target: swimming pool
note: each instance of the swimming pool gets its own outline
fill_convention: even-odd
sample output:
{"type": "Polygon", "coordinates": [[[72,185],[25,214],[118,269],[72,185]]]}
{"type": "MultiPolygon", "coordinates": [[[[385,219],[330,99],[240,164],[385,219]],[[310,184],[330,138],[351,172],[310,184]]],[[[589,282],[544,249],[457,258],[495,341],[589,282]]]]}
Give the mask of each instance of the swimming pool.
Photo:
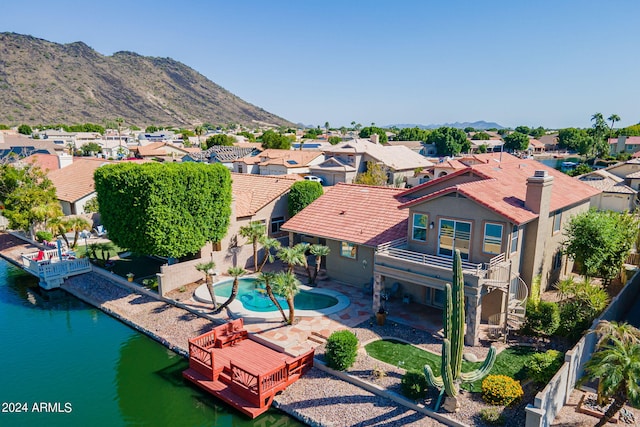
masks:
{"type": "MultiPolygon", "coordinates": [[[[245,308],[252,311],[263,312],[277,311],[278,309],[266,293],[264,285],[258,284],[257,280],[252,278],[243,278],[238,280],[238,292],[236,298],[240,300],[245,308]]],[[[336,305],[338,302],[337,298],[320,293],[301,290],[294,298],[294,308],[297,310],[318,310],[327,308],[336,305]]],[[[214,290],[216,296],[228,298],[231,294],[233,284],[233,280],[215,285],[214,290]]],[[[278,295],[274,295],[284,310],[288,310],[289,307],[285,298],[278,295]]]]}
{"type": "MultiPolygon", "coordinates": [[[[263,286],[259,286],[255,277],[240,278],[238,284],[238,293],[235,300],[226,308],[232,317],[239,317],[268,320],[277,318],[281,316],[277,308],[266,294],[263,286]]],[[[308,317],[332,314],[347,308],[350,304],[350,300],[342,293],[332,290],[301,285],[299,294],[295,296],[294,301],[295,315],[308,317]]],[[[217,304],[222,304],[230,297],[234,279],[227,279],[215,284],[214,289],[217,304]]],[[[210,304],[212,301],[206,285],[204,284],[197,288],[194,294],[194,299],[210,304]]],[[[276,296],[284,310],[288,311],[288,305],[283,297],[276,296]]]]}

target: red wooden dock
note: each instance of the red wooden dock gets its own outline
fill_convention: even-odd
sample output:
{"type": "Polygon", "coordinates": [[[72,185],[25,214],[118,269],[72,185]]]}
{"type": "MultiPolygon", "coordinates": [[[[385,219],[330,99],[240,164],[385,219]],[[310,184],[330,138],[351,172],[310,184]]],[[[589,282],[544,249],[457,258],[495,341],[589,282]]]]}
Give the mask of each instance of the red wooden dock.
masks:
{"type": "Polygon", "coordinates": [[[189,340],[190,367],[182,373],[185,378],[252,418],[256,417],[268,410],[276,393],[285,389],[313,366],[313,350],[303,355],[295,357],[279,352],[251,339],[243,328],[242,319],[238,319],[227,324],[219,326],[207,333],[189,340]]]}

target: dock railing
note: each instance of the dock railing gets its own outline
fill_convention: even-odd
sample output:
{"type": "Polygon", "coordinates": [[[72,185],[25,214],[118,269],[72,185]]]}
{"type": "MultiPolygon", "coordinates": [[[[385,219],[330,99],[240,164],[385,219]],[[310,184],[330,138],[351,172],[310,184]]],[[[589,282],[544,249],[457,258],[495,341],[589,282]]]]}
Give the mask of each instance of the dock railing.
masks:
{"type": "Polygon", "coordinates": [[[214,330],[189,340],[189,363],[190,367],[200,374],[211,380],[216,380],[215,376],[214,363],[213,345],[215,341],[215,332],[214,330]]]}

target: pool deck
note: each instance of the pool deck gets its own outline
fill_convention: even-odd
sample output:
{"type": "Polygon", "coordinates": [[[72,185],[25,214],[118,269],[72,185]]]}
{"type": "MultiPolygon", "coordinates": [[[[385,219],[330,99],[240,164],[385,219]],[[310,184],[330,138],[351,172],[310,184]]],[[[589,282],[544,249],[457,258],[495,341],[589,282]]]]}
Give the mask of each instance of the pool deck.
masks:
{"type": "MultiPolygon", "coordinates": [[[[291,355],[299,355],[323,343],[330,334],[337,330],[352,328],[366,321],[373,321],[372,295],[363,293],[361,288],[332,280],[327,279],[318,281],[317,287],[302,286],[303,290],[340,296],[339,300],[344,302],[329,314],[299,310],[295,310],[295,321],[293,325],[285,325],[278,310],[267,316],[263,313],[241,314],[242,304],[239,300],[232,302],[229,310],[212,316],[223,321],[238,317],[244,317],[247,331],[273,344],[274,348],[280,349],[291,355]]],[[[436,333],[441,330],[442,310],[432,309],[416,303],[404,304],[399,298],[384,303],[388,313],[387,320],[418,329],[436,333]]],[[[191,309],[196,310],[204,314],[213,311],[210,301],[210,297],[205,286],[198,289],[191,298],[181,302],[191,309]]],[[[269,265],[270,269],[277,270],[278,265],[269,265]]],[[[305,281],[306,277],[298,275],[299,280],[305,281]]],[[[216,301],[221,302],[225,299],[221,298],[216,301]]]]}
{"type": "MultiPolygon", "coordinates": [[[[344,310],[350,305],[350,299],[342,293],[333,289],[313,287],[302,285],[299,290],[308,292],[330,296],[337,299],[337,303],[330,307],[314,310],[307,310],[295,309],[296,317],[314,317],[328,315],[344,310]]],[[[273,319],[281,319],[281,314],[277,309],[272,311],[253,311],[245,307],[240,298],[236,298],[226,307],[232,317],[241,317],[246,320],[257,322],[267,321],[273,319]]],[[[197,288],[194,294],[193,299],[210,305],[212,301],[206,283],[197,288]]],[[[216,302],[223,305],[229,298],[216,295],[216,302]]],[[[234,281],[230,279],[214,284],[214,288],[234,281]]],[[[241,279],[254,279],[256,276],[245,276],[241,279]]],[[[288,306],[285,310],[287,312],[288,306]]]]}

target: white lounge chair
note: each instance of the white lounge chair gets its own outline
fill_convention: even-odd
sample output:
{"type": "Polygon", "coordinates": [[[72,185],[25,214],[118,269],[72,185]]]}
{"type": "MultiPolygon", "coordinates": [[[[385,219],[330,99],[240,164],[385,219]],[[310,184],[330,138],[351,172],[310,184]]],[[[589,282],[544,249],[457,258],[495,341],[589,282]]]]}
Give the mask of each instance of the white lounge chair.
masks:
{"type": "Polygon", "coordinates": [[[101,225],[99,225],[94,228],[94,231],[97,237],[102,237],[106,235],[107,234],[107,230],[101,225]]]}

